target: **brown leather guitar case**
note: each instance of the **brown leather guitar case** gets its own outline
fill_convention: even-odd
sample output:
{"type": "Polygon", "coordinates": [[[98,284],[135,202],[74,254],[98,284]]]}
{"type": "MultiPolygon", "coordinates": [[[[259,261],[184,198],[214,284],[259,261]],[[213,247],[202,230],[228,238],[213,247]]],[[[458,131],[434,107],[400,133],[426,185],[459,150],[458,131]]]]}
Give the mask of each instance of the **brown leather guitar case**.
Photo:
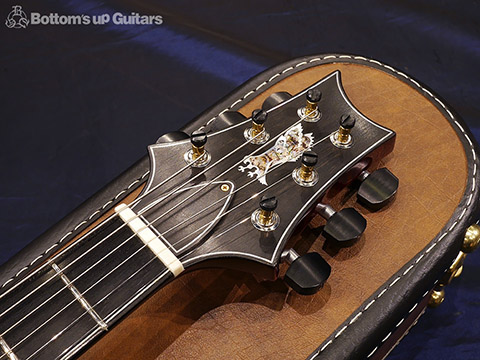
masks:
{"type": "MultiPolygon", "coordinates": [[[[399,178],[400,184],[395,201],[378,212],[370,212],[356,203],[354,195],[345,190],[332,201],[337,208],[353,206],[367,219],[368,225],[363,237],[354,246],[334,251],[325,246],[318,230],[325,220],[317,216],[290,241],[301,252],[318,251],[332,267],[332,273],[326,284],[315,296],[301,296],[292,291],[281,281],[257,281],[254,276],[238,271],[219,269],[204,269],[182,275],[147,300],[82,355],[81,359],[293,359],[379,359],[385,357],[423,312],[432,290],[460,251],[466,229],[478,220],[478,146],[465,124],[447,104],[431,90],[406,74],[380,62],[360,56],[329,54],[299,58],[277,66],[260,74],[227,96],[181,130],[189,133],[225,111],[237,111],[248,117],[272,93],[284,91],[295,94],[338,69],[347,95],[358,110],[374,121],[395,131],[397,135],[395,149],[379,166],[388,168],[399,178]]],[[[134,165],[2,267],[0,278],[2,284],[21,277],[54,251],[57,239],[73,239],[90,227],[113,206],[126,198],[135,199],[146,180],[149,164],[147,157],[134,165]]]]}

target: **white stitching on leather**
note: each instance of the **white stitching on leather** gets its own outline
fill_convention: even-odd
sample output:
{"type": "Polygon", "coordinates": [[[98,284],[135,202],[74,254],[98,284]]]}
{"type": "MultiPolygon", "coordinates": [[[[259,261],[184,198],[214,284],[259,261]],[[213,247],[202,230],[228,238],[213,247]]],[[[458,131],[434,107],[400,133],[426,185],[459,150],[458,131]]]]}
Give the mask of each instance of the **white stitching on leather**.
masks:
{"type": "MultiPolygon", "coordinates": [[[[470,144],[474,161],[476,161],[476,154],[472,143],[462,126],[456,121],[452,113],[448,110],[444,104],[429,91],[423,87],[417,82],[409,77],[405,74],[393,68],[378,61],[359,56],[355,56],[343,55],[339,56],[333,55],[332,55],[321,58],[315,58],[311,59],[307,62],[303,61],[297,64],[293,67],[291,66],[276,74],[267,81],[261,84],[257,89],[258,89],[275,79],[275,78],[284,74],[293,69],[316,61],[341,58],[346,58],[364,61],[374,63],[391,71],[407,79],[413,84],[431,97],[441,105],[445,109],[447,113],[461,131],[470,144]]],[[[385,289],[362,310],[355,317],[355,321],[359,317],[378,299],[402,277],[399,277],[394,280],[389,287],[385,289]]],[[[242,101],[255,92],[252,90],[236,101],[230,106],[222,111],[221,113],[229,110],[240,101],[242,101]]],[[[444,238],[446,234],[452,230],[459,223],[455,221],[451,228],[440,237],[426,252],[427,253],[440,241],[444,238]]],[[[318,357],[322,351],[330,345],[334,340],[330,340],[321,348],[319,352],[312,357],[312,359],[318,357]]],[[[475,187],[475,173],[473,176],[473,183],[470,197],[465,209],[469,206],[475,187]]],[[[12,278],[6,281],[2,286],[2,288],[15,278],[21,272],[28,267],[23,269],[12,278]]],[[[335,340],[352,322],[340,330],[334,338],[335,340]]],[[[216,116],[207,121],[206,126],[210,125],[216,118],[216,116]]],[[[415,261],[414,266],[425,256],[422,253],[419,258],[415,261]]],[[[114,201],[109,201],[101,208],[103,209],[114,201]]],[[[378,347],[376,347],[368,357],[374,354],[378,347]]],[[[140,178],[142,179],[148,175],[148,171],[140,178]]],[[[406,270],[402,276],[406,275],[407,271],[406,270]]],[[[64,238],[70,234],[71,232],[64,237],[64,238]]],[[[427,292],[424,296],[429,293],[427,292]]]]}
{"type": "Polygon", "coordinates": [[[409,310],[408,314],[409,313],[413,312],[416,307],[418,306],[418,302],[409,310]]]}
{"type": "Polygon", "coordinates": [[[413,270],[414,265],[413,264],[411,265],[404,271],[403,275],[406,275],[412,268],[413,270]]]}
{"type": "Polygon", "coordinates": [[[382,340],[382,344],[384,342],[391,336],[392,332],[389,332],[386,337],[382,340]]]}
{"type": "Polygon", "coordinates": [[[379,346],[375,347],[371,353],[366,357],[369,358],[375,353],[378,348],[378,347],[379,346]]]}
{"type": "Polygon", "coordinates": [[[355,317],[350,320],[350,324],[352,324],[354,322],[360,317],[361,313],[358,313],[355,317]]]}
{"type": "Polygon", "coordinates": [[[342,332],[346,329],[348,325],[345,326],[338,332],[337,333],[335,336],[335,338],[341,335],[342,332]]]}
{"type": "Polygon", "coordinates": [[[329,345],[334,341],[332,340],[331,340],[325,344],[321,349],[320,352],[321,352],[329,345]]]}
{"type": "MultiPolygon", "coordinates": [[[[73,231],[70,231],[63,236],[59,241],[51,246],[40,255],[35,258],[28,266],[26,266],[19,271],[12,277],[7,280],[0,288],[4,287],[13,280],[26,270],[30,268],[36,262],[42,258],[54,248],[56,247],[75,231],[87,223],[88,221],[84,220],[75,226],[73,231]]],[[[137,183],[147,175],[148,175],[149,171],[147,171],[140,179],[136,180],[127,187],[129,190],[133,185],[137,183]]],[[[88,218],[90,221],[96,214],[100,213],[100,210],[96,210],[95,212],[91,214],[88,218]]],[[[102,209],[106,208],[110,204],[114,201],[110,200],[106,204],[102,206],[102,209]]],[[[126,190],[123,190],[113,198],[116,199],[122,194],[126,192],[126,190]]]]}
{"type": "MultiPolygon", "coordinates": [[[[429,91],[423,87],[416,81],[405,74],[393,68],[378,61],[359,56],[350,56],[344,55],[340,56],[331,55],[321,58],[315,58],[311,59],[307,62],[304,61],[295,65],[294,67],[289,67],[271,77],[267,82],[267,83],[273,80],[277,77],[293,69],[316,61],[341,58],[349,58],[351,59],[374,63],[391,71],[405,78],[414,85],[432,98],[442,106],[450,117],[461,131],[468,142],[470,144],[473,160],[476,161],[476,153],[472,143],[462,126],[456,121],[453,115],[446,107],[441,100],[437,98],[429,91]]],[[[401,276],[394,279],[392,283],[378,295],[371,302],[367,304],[363,311],[359,311],[354,318],[354,320],[358,319],[364,312],[390,288],[405,275],[423,259],[425,254],[431,251],[448,233],[454,229],[460,219],[464,216],[465,212],[463,210],[461,214],[448,230],[444,233],[422,254],[407,268],[401,276]]],[[[464,209],[465,211],[470,206],[475,187],[476,163],[474,163],[474,168],[472,182],[473,182],[470,196],[464,209]]],[[[319,352],[312,357],[313,359],[319,356],[334,340],[330,340],[321,348],[319,352]]],[[[212,117],[207,123],[206,126],[210,125],[214,121],[216,117],[212,117]]],[[[229,107],[225,110],[229,110],[240,101],[237,100],[229,107]]],[[[348,325],[340,330],[342,332],[355,321],[351,321],[348,325]]],[[[241,101],[254,92],[250,91],[243,98],[239,99],[241,101]]],[[[369,356],[373,355],[377,349],[376,347],[369,356]]],[[[422,296],[425,297],[428,293],[428,291],[422,296]]],[[[338,337],[338,331],[334,339],[338,337]]]]}
{"type": "Polygon", "coordinates": [[[398,339],[394,345],[387,353],[382,359],[383,360],[385,360],[393,350],[403,339],[418,322],[419,318],[425,313],[426,309],[423,309],[417,318],[413,323],[402,336],[398,339]]]}

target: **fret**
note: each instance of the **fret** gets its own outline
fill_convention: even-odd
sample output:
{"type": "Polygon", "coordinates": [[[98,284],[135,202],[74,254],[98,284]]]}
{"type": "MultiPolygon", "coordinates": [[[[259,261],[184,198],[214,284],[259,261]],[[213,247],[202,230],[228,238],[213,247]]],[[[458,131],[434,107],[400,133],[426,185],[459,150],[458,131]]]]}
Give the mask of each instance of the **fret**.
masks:
{"type": "Polygon", "coordinates": [[[20,360],[32,358],[39,359],[51,359],[56,357],[68,347],[73,345],[80,339],[80,335],[93,328],[99,328],[98,324],[90,316],[83,316],[87,313],[69,289],[52,268],[47,267],[41,272],[13,292],[9,293],[1,299],[1,310],[11,308],[11,310],[3,313],[0,324],[0,333],[3,341],[2,348],[5,353],[0,359],[11,360],[15,357],[20,360]],[[52,278],[47,285],[33,295],[25,298],[28,293],[47,280],[52,278]],[[46,343],[50,344],[41,351],[35,352],[46,343]],[[62,336],[68,329],[68,336],[62,336]]]}
{"type": "Polygon", "coordinates": [[[10,347],[1,336],[0,338],[0,346],[4,353],[6,355],[9,360],[18,360],[18,358],[10,347]]]}
{"type": "Polygon", "coordinates": [[[79,351],[85,345],[103,332],[154,290],[171,279],[173,275],[145,243],[119,217],[115,217],[89,234],[77,244],[49,262],[45,267],[10,292],[3,294],[0,300],[0,360],[14,360],[67,358],[79,351]]]}
{"type": "Polygon", "coordinates": [[[108,326],[100,317],[92,307],[89,303],[78,290],[75,286],[55,263],[50,264],[57,274],[65,284],[72,293],[76,299],[82,306],[87,312],[97,323],[104,331],[108,331],[108,326]]]}
{"type": "Polygon", "coordinates": [[[100,317],[110,323],[130,309],[132,305],[142,300],[141,294],[158,282],[158,278],[163,274],[166,281],[174,276],[155,255],[120,218],[115,217],[106,225],[104,229],[87,239],[58,264],[65,275],[72,280],[76,287],[88,300],[100,317]],[[76,266],[68,267],[69,262],[103,239],[105,235],[115,230],[115,235],[100,245],[76,266]],[[118,316],[111,316],[114,311],[118,316]]]}

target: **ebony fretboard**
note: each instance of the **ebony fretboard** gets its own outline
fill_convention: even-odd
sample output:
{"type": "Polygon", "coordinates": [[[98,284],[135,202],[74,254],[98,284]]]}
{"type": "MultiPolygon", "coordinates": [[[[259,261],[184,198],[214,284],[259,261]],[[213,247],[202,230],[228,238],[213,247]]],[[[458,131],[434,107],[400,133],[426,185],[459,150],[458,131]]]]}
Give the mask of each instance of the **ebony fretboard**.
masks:
{"type": "Polygon", "coordinates": [[[66,252],[55,258],[41,270],[20,284],[14,285],[0,294],[0,360],[66,359],[71,357],[104,332],[156,288],[170,280],[173,276],[151,251],[119,218],[115,216],[66,252]]]}

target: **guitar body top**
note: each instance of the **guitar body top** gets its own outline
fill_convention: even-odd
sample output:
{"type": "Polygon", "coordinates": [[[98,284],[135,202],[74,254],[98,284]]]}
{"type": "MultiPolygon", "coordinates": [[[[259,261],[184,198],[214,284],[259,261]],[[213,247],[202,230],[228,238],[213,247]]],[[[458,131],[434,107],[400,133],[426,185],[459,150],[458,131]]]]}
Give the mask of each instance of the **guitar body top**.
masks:
{"type": "MultiPolygon", "coordinates": [[[[293,291],[281,280],[259,281],[251,274],[233,269],[197,269],[182,274],[147,299],[81,355],[79,359],[305,359],[382,359],[421,314],[436,283],[450,266],[460,250],[466,229],[478,220],[478,148],[473,137],[465,125],[441,98],[407,75],[377,61],[350,55],[307,56],[272,68],[250,80],[182,129],[189,134],[203,125],[214,126],[209,120],[226,111],[237,111],[247,118],[273,93],[287,92],[294,95],[336,71],[340,72],[344,91],[354,107],[369,119],[396,133],[395,146],[387,156],[370,164],[369,172],[386,166],[400,181],[395,200],[379,211],[371,212],[356,202],[356,195],[348,186],[327,196],[333,208],[354,207],[369,223],[363,235],[353,246],[338,248],[330,245],[320,234],[325,222],[319,215],[308,214],[287,244],[301,253],[316,251],[331,265],[332,272],[324,287],[313,296],[302,296],[293,291]]],[[[129,169],[2,267],[0,274],[1,285],[17,281],[61,248],[53,245],[60,239],[66,243],[74,240],[112,213],[117,204],[134,200],[146,189],[150,164],[147,157],[129,169]]],[[[287,271],[283,263],[278,269],[280,277],[287,271]]]]}

